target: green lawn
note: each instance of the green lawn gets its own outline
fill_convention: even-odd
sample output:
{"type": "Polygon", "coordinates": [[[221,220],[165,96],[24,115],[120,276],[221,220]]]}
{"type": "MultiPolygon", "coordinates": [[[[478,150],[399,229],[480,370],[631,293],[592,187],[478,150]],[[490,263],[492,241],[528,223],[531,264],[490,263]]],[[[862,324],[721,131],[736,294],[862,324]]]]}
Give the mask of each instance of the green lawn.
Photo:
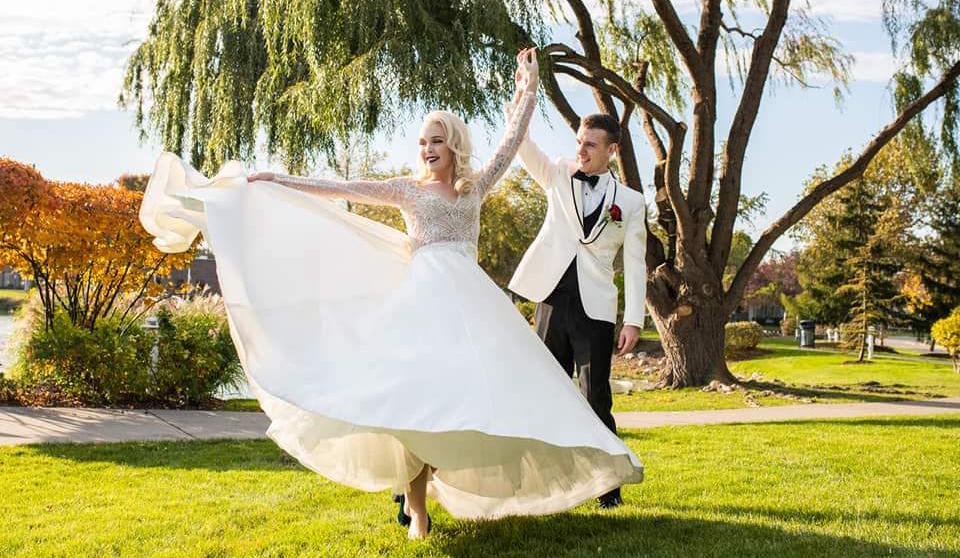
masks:
{"type": "MultiPolygon", "coordinates": [[[[705,392],[698,388],[670,390],[662,389],[614,395],[614,412],[649,411],[679,411],[745,408],[753,404],[764,407],[810,403],[847,403],[897,401],[960,396],[960,374],[954,373],[948,361],[935,361],[928,359],[880,355],[871,364],[849,364],[852,356],[835,351],[813,351],[797,349],[791,341],[772,339],[763,342],[759,349],[747,359],[729,362],[731,370],[745,379],[759,373],[763,380],[744,383],[746,389],[727,393],[705,392]]],[[[245,399],[225,401],[223,410],[238,411],[259,411],[257,400],[245,399]]],[[[633,361],[615,360],[612,373],[613,377],[636,377],[633,361]]]]}
{"type": "Polygon", "coordinates": [[[0,518],[0,557],[162,556],[271,557],[316,556],[490,557],[645,556],[683,557],[960,556],[960,417],[920,417],[821,422],[667,428],[622,433],[646,465],[647,481],[625,488],[626,505],[608,513],[587,504],[569,513],[540,518],[515,518],[486,522],[458,521],[433,504],[434,536],[426,542],[409,543],[392,519],[394,509],[386,493],[366,494],[325,481],[288,458],[269,441],[172,442],[98,445],[50,445],[0,448],[0,518]]]}
{"type": "MultiPolygon", "coordinates": [[[[744,379],[758,373],[763,380],[745,383],[747,389],[730,393],[704,392],[697,388],[642,392],[614,396],[614,411],[672,411],[739,408],[750,406],[748,397],[760,406],[799,404],[805,402],[832,403],[878,402],[960,396],[960,374],[954,373],[949,361],[900,355],[877,354],[870,364],[850,364],[856,357],[833,350],[800,350],[792,339],[768,338],[747,358],[729,361],[730,370],[744,379]]],[[[614,376],[636,376],[634,365],[629,361],[616,360],[612,372],[614,376]]]]}
{"type": "Polygon", "coordinates": [[[814,386],[836,386],[847,387],[862,386],[868,382],[875,382],[887,388],[919,392],[914,394],[901,394],[913,398],[929,395],[952,396],[960,395],[960,374],[953,372],[950,361],[881,354],[876,354],[872,362],[865,364],[854,364],[855,356],[839,352],[803,350],[768,341],[759,347],[764,352],[744,361],[731,363],[731,368],[737,375],[748,376],[754,373],[762,374],[765,379],[777,379],[790,384],[814,386]]]}

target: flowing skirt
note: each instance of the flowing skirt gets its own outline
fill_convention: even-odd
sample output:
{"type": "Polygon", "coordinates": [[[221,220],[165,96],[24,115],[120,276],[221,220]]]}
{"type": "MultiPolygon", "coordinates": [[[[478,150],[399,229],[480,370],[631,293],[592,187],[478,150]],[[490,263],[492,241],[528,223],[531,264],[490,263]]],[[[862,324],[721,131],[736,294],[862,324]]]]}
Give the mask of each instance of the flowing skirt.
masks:
{"type": "Polygon", "coordinates": [[[626,483],[641,482],[644,471],[636,456],[605,426],[510,301],[477,264],[472,243],[436,243],[412,251],[406,234],[343,210],[334,202],[269,182],[248,184],[239,163],[230,162],[212,179],[205,178],[172,154],[163,154],[147,188],[139,217],[161,251],[186,251],[201,230],[213,254],[234,340],[251,387],[272,423],[267,434],[305,466],[334,481],[368,491],[391,489],[400,493],[427,463],[434,468],[427,491],[455,517],[473,518],[560,512],[626,483]]]}

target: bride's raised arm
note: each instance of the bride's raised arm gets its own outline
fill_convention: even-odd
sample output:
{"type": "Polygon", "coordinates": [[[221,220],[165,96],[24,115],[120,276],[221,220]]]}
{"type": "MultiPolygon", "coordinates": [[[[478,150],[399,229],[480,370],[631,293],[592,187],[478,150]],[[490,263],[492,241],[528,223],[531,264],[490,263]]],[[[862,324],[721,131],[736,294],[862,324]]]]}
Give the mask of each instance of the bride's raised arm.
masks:
{"type": "Polygon", "coordinates": [[[384,181],[368,180],[347,181],[296,176],[269,172],[262,172],[248,176],[248,182],[263,180],[278,183],[288,187],[323,197],[344,199],[353,202],[377,205],[385,205],[397,207],[402,207],[406,198],[407,189],[410,187],[408,178],[400,177],[392,178],[384,181]]]}
{"type": "Polygon", "coordinates": [[[517,82],[519,99],[514,98],[515,107],[510,113],[505,134],[492,157],[479,171],[474,185],[482,196],[487,194],[503,175],[513,160],[525,136],[536,102],[536,94],[538,82],[538,66],[535,47],[521,51],[518,57],[517,82]]]}

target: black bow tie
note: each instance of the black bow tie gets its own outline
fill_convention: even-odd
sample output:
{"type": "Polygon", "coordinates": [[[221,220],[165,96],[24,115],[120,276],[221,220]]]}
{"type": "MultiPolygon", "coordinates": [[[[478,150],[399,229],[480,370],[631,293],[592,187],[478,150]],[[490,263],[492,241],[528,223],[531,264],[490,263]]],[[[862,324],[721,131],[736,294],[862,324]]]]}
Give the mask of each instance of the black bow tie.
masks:
{"type": "Polygon", "coordinates": [[[578,170],[572,177],[583,182],[590,183],[591,188],[595,188],[599,180],[600,176],[598,175],[593,175],[591,176],[586,174],[582,171],[578,170]]]}

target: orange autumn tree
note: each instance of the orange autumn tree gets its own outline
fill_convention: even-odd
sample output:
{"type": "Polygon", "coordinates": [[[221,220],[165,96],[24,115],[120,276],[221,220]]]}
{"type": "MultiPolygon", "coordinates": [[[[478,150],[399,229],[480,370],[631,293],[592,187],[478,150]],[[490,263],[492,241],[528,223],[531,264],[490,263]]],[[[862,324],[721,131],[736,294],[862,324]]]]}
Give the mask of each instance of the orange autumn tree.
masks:
{"type": "Polygon", "coordinates": [[[92,330],[99,319],[112,317],[130,321],[138,316],[136,309],[160,298],[166,289],[155,278],[169,275],[172,269],[186,267],[193,258],[192,250],[182,254],[168,255],[159,252],[151,244],[151,238],[139,224],[137,215],[143,194],[117,187],[46,181],[34,168],[9,159],[0,160],[0,259],[34,282],[43,309],[46,327],[50,327],[57,312],[62,310],[73,324],[92,330]]]}

